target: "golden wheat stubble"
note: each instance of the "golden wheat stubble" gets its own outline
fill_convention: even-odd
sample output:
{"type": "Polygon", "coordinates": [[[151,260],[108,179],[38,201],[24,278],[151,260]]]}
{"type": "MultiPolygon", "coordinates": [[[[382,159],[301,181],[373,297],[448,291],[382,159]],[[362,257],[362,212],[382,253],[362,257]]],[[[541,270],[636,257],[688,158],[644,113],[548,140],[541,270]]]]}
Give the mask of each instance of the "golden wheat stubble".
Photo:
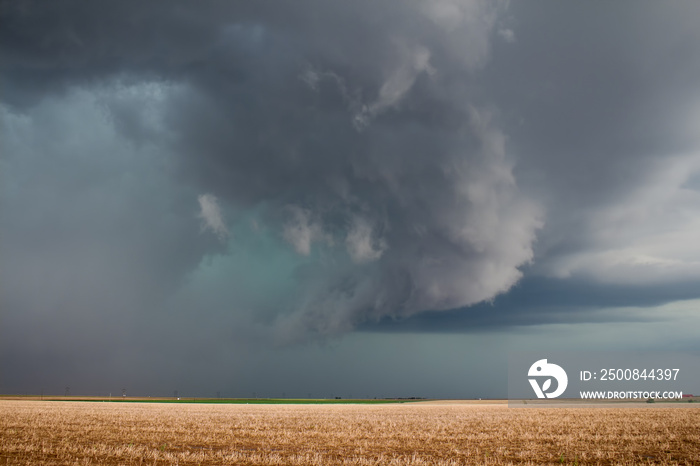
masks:
{"type": "Polygon", "coordinates": [[[503,404],[433,403],[413,403],[381,405],[254,405],[45,402],[0,400],[0,464],[292,464],[301,465],[324,464],[560,464],[700,464],[700,408],[602,408],[512,409],[503,404]]]}

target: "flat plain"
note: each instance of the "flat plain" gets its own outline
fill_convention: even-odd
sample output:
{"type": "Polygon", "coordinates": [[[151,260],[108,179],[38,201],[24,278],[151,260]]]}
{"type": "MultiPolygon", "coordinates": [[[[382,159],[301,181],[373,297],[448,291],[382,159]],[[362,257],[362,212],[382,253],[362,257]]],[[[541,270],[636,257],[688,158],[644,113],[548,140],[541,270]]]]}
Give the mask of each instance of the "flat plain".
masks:
{"type": "Polygon", "coordinates": [[[572,408],[509,408],[506,403],[424,402],[397,404],[186,404],[0,400],[0,465],[28,464],[163,465],[235,464],[258,465],[312,465],[343,464],[362,465],[409,464],[415,465],[504,464],[700,464],[700,411],[697,404],[663,406],[572,408]]]}

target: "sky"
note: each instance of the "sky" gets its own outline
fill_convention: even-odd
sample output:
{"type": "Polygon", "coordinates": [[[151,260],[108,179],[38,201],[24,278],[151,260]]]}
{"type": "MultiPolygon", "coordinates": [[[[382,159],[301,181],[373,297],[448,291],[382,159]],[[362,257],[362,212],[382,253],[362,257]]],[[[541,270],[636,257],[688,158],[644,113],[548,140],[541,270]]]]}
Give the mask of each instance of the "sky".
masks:
{"type": "Polygon", "coordinates": [[[299,1],[291,2],[0,1],[0,329],[0,393],[108,394],[113,393],[196,396],[505,397],[508,353],[523,351],[614,350],[700,352],[700,37],[698,2],[619,1],[612,3],[538,1],[418,0],[299,1]]]}

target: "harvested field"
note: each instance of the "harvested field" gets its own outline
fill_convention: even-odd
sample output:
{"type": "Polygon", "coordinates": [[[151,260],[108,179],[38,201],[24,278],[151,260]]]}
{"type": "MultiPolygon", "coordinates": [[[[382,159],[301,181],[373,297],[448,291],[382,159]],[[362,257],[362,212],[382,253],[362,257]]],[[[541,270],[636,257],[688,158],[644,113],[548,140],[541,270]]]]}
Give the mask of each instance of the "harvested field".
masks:
{"type": "Polygon", "coordinates": [[[700,411],[691,404],[686,407],[592,408],[536,408],[514,409],[502,404],[418,403],[379,405],[233,405],[0,401],[0,464],[161,464],[252,464],[269,465],[358,464],[632,464],[700,464],[700,411]]]}

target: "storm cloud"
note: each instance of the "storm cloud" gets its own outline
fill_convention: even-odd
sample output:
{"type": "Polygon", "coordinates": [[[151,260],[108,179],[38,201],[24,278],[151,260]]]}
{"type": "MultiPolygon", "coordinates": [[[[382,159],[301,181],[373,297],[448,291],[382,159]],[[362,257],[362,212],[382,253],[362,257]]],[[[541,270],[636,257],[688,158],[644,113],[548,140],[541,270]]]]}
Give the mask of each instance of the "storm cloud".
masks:
{"type": "MultiPolygon", "coordinates": [[[[178,182],[198,190],[203,228],[225,241],[228,231],[216,200],[242,211],[264,206],[263,217],[257,221],[275,231],[300,255],[324,254],[327,260],[312,260],[298,285],[306,290],[302,298],[281,309],[277,324],[281,331],[335,333],[367,320],[468,306],[507,291],[522,275],[518,267],[532,260],[535,235],[542,222],[540,209],[520,194],[505,147],[505,136],[493,119],[493,110],[471,96],[472,77],[487,61],[501,6],[474,2],[395,2],[336,4],[313,2],[275,7],[222,5],[211,11],[182,11],[187,5],[156,4],[145,12],[134,7],[78,4],[60,6],[59,20],[37,4],[23,3],[11,8],[6,44],[15,59],[5,66],[5,78],[16,94],[61,99],[78,92],[93,96],[116,132],[133,146],[154,145],[172,163],[178,182]],[[165,54],[159,53],[165,39],[172,39],[165,54]]],[[[38,107],[12,101],[5,111],[8,119],[38,107]]]]}
{"type": "Polygon", "coordinates": [[[0,142],[3,183],[0,239],[4,354],[21,350],[34,362],[57,350],[78,366],[98,354],[109,368],[123,368],[146,352],[157,366],[168,353],[191,361],[216,351],[327,340],[354,332],[465,332],[562,322],[652,322],[655,318],[616,312],[614,308],[649,307],[700,297],[700,141],[698,137],[700,58],[697,3],[620,2],[608,6],[473,1],[303,1],[293,2],[1,2],[0,7],[0,142]]]}

